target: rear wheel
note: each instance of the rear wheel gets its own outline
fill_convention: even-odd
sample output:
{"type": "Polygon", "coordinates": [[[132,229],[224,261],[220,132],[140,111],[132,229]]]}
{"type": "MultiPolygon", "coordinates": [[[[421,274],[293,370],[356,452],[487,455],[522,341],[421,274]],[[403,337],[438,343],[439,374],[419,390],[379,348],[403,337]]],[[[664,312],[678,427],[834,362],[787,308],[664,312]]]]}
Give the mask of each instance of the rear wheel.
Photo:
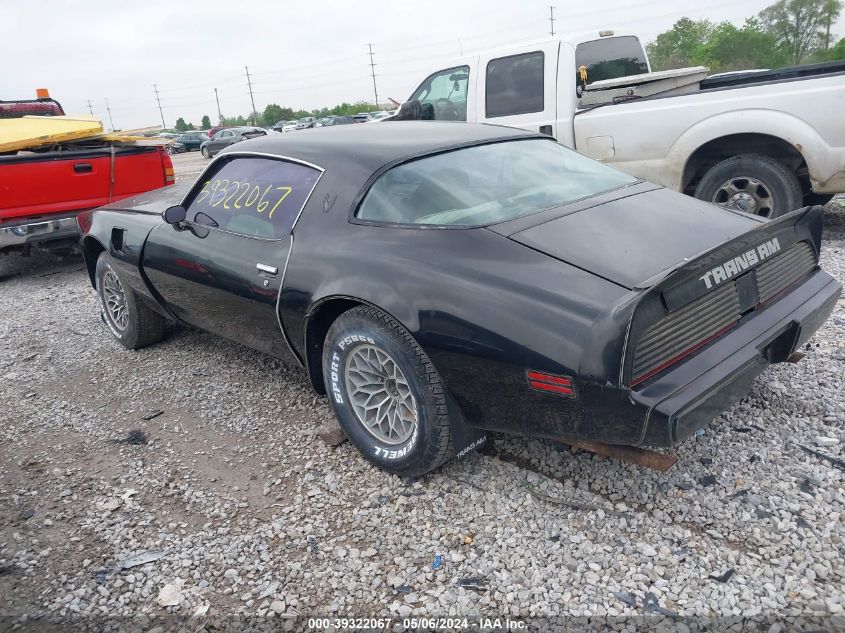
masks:
{"type": "Polygon", "coordinates": [[[362,306],[343,313],[331,326],[324,342],[323,373],[332,408],[349,439],[368,460],[385,470],[405,476],[414,477],[439,467],[452,456],[452,442],[445,393],[438,374],[425,353],[407,331],[395,319],[374,308],[362,306]]]}
{"type": "Polygon", "coordinates": [[[695,194],[697,198],[709,201],[723,206],[773,219],[802,206],[803,199],[801,185],[796,175],[778,161],[767,156],[751,154],[745,154],[726,159],[716,164],[705,173],[696,187],[695,194]]]}
{"type": "Polygon", "coordinates": [[[102,318],[117,341],[128,349],[137,349],[159,341],[165,336],[166,319],[152,310],[124,283],[115,267],[113,258],[104,251],[98,258],[95,277],[97,293],[100,300],[102,318]]]}

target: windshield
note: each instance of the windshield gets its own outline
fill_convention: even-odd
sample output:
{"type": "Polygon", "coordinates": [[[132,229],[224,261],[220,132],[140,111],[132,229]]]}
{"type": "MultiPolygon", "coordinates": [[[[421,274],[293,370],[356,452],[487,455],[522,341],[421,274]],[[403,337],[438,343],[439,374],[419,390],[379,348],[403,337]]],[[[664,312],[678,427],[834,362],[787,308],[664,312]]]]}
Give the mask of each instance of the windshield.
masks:
{"type": "Polygon", "coordinates": [[[356,217],[367,220],[403,224],[475,226],[494,224],[565,204],[637,182],[635,178],[574,152],[552,140],[530,139],[504,142],[461,149],[399,165],[383,174],[370,189],[358,210],[356,217]]]}

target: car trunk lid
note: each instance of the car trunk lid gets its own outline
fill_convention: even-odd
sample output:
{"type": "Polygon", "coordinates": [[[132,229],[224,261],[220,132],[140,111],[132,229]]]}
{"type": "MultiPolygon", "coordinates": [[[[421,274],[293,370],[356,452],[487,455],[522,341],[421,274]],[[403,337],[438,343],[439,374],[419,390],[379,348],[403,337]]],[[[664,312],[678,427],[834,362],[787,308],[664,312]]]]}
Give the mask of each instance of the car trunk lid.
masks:
{"type": "Polygon", "coordinates": [[[540,222],[509,235],[510,239],[630,289],[649,286],[666,273],[676,269],[695,256],[719,246],[761,225],[757,218],[682,196],[666,189],[654,189],[588,206],[574,206],[570,211],[544,221],[548,216],[538,215],[540,222]]]}

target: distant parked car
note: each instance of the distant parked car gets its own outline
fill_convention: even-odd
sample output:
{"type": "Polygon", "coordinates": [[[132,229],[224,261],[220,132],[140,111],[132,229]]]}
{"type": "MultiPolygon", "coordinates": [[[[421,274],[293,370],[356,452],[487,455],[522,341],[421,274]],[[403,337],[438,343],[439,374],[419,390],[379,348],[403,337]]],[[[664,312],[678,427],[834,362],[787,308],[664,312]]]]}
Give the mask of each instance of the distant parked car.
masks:
{"type": "Polygon", "coordinates": [[[383,110],[384,111],[378,111],[369,113],[369,121],[380,121],[391,116],[391,113],[383,110]]]}
{"type": "Polygon", "coordinates": [[[219,125],[213,127],[205,132],[209,138],[211,138],[219,131],[223,129],[228,129],[232,126],[227,126],[219,125]]]}
{"type": "Polygon", "coordinates": [[[296,125],[296,130],[302,129],[306,129],[314,127],[316,123],[316,117],[304,117],[299,119],[296,125]]]}
{"type": "Polygon", "coordinates": [[[370,121],[370,117],[369,113],[363,112],[353,115],[354,120],[359,123],[369,122],[370,121]]]}
{"type": "Polygon", "coordinates": [[[333,116],[320,120],[320,127],[324,127],[340,125],[352,124],[356,123],[355,119],[350,116],[333,116]]]}
{"type": "Polygon", "coordinates": [[[281,120],[277,122],[272,126],[272,129],[278,132],[282,132],[285,125],[289,122],[285,120],[281,120]]]}
{"type": "Polygon", "coordinates": [[[289,121],[285,123],[284,124],[282,128],[282,132],[286,132],[284,133],[295,131],[297,128],[298,121],[289,121]]]}
{"type": "Polygon", "coordinates": [[[171,143],[168,146],[168,151],[172,154],[199,150],[203,142],[209,140],[208,134],[202,132],[188,132],[180,135],[171,143]]]}
{"type": "Polygon", "coordinates": [[[236,127],[218,131],[212,138],[202,143],[200,150],[204,158],[211,158],[223,149],[228,146],[243,140],[260,136],[266,136],[267,132],[261,128],[251,127],[236,127]]]}

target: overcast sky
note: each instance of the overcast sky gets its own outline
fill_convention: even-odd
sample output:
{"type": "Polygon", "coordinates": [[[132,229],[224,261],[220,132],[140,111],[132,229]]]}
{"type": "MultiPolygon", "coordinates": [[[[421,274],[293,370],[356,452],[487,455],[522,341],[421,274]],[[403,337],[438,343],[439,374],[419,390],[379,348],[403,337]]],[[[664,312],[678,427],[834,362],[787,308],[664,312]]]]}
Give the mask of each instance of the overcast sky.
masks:
{"type": "MultiPolygon", "coordinates": [[[[197,125],[205,113],[216,123],[215,86],[218,90],[223,115],[248,114],[251,109],[244,66],[254,75],[253,85],[256,110],[262,111],[268,103],[307,109],[374,98],[366,44],[373,43],[379,98],[405,99],[426,73],[457,54],[540,37],[549,33],[549,0],[446,0],[365,2],[358,0],[285,3],[266,0],[182,0],[127,2],[111,0],[2,0],[0,19],[0,99],[32,98],[37,87],[47,87],[68,113],[87,113],[89,98],[95,114],[109,126],[104,99],[108,98],[115,127],[125,129],[161,124],[152,84],[158,84],[166,124],[172,127],[179,116],[197,125]]],[[[770,4],[772,0],[675,0],[600,0],[586,3],[557,3],[555,28],[557,32],[616,27],[636,32],[646,43],[682,16],[740,23],[770,4]]],[[[842,20],[833,29],[838,35],[845,31],[842,20]]]]}

